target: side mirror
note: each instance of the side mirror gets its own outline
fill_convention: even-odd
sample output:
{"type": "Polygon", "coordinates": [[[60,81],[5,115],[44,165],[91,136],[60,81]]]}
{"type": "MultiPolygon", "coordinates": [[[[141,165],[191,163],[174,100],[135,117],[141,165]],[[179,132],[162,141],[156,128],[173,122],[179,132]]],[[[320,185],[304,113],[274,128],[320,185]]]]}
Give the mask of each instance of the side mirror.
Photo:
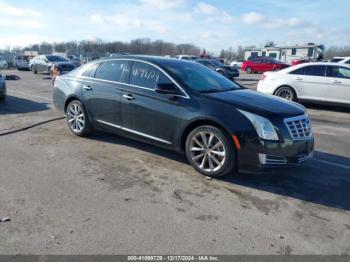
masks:
{"type": "Polygon", "coordinates": [[[156,92],[164,94],[174,95],[178,95],[182,94],[180,92],[174,83],[158,83],[155,89],[156,92]]]}

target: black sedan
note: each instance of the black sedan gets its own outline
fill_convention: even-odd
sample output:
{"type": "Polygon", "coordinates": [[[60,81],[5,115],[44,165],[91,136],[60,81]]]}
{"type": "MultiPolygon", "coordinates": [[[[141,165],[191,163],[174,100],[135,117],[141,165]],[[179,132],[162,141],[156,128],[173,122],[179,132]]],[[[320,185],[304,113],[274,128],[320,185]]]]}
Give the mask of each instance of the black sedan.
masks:
{"type": "Polygon", "coordinates": [[[231,80],[234,80],[235,77],[239,77],[239,72],[237,67],[235,66],[229,66],[217,60],[213,59],[199,59],[195,61],[195,62],[199,63],[221,74],[231,80]]]}
{"type": "Polygon", "coordinates": [[[65,75],[57,77],[54,83],[54,105],[66,114],[68,127],[74,135],[85,136],[93,129],[99,129],[123,135],[177,151],[186,153],[189,163],[202,174],[215,177],[235,172],[240,169],[259,169],[263,167],[283,167],[296,165],[312,156],[313,148],[313,138],[309,120],[304,108],[299,104],[259,93],[244,88],[200,64],[178,59],[144,56],[126,56],[118,58],[111,58],[92,62],[65,75]]]}

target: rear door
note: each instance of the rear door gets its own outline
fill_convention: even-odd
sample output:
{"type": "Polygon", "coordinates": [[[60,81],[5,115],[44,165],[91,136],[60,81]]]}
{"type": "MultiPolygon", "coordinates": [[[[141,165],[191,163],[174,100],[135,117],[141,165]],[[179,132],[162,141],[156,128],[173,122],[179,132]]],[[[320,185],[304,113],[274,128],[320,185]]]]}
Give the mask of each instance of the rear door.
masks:
{"type": "Polygon", "coordinates": [[[338,66],[327,66],[327,79],[329,83],[328,87],[327,98],[332,101],[341,103],[345,103],[349,104],[350,102],[350,69],[346,67],[338,66]]]}
{"type": "Polygon", "coordinates": [[[273,71],[274,63],[272,60],[266,59],[262,59],[261,71],[264,72],[269,71],[273,71]]]}
{"type": "Polygon", "coordinates": [[[120,104],[123,85],[127,81],[127,77],[130,69],[129,66],[130,62],[122,60],[108,60],[94,65],[83,74],[82,92],[89,115],[95,123],[108,130],[115,131],[121,126],[121,104],[120,104]]]}
{"type": "Polygon", "coordinates": [[[124,129],[129,132],[150,140],[154,142],[159,142],[163,144],[171,144],[173,140],[179,123],[178,119],[181,105],[184,97],[175,97],[170,95],[158,93],[155,90],[157,83],[172,83],[172,81],[158,68],[148,63],[140,61],[134,61],[132,67],[130,74],[129,85],[124,87],[122,94],[122,124],[124,129]]]}
{"type": "Polygon", "coordinates": [[[292,79],[293,85],[297,90],[299,98],[303,99],[318,100],[323,101],[321,100],[326,100],[328,87],[329,87],[329,82],[326,76],[326,66],[322,65],[310,65],[298,69],[289,73],[293,76],[292,79]]]}
{"type": "Polygon", "coordinates": [[[252,65],[252,71],[261,72],[263,71],[263,66],[262,61],[263,63],[262,59],[255,59],[251,61],[252,65]]]}

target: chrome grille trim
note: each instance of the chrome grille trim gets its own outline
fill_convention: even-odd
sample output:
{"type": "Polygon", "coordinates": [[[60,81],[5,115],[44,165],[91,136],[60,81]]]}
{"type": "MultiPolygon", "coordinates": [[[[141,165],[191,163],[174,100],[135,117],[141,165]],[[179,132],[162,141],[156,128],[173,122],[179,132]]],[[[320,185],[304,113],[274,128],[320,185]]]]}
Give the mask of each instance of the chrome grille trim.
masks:
{"type": "Polygon", "coordinates": [[[304,140],[308,139],[312,137],[312,130],[310,121],[307,115],[303,115],[284,119],[284,122],[293,140],[304,140]]]}

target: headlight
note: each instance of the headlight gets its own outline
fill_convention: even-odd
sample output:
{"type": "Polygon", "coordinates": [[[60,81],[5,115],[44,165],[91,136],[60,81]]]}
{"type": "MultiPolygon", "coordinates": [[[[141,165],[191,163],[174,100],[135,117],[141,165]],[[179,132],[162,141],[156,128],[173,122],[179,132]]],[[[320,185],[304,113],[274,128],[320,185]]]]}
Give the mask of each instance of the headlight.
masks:
{"type": "Polygon", "coordinates": [[[239,110],[242,114],[248,118],[255,128],[260,138],[268,140],[278,140],[278,136],[271,122],[267,119],[261,116],[251,113],[241,110],[239,110]]]}

